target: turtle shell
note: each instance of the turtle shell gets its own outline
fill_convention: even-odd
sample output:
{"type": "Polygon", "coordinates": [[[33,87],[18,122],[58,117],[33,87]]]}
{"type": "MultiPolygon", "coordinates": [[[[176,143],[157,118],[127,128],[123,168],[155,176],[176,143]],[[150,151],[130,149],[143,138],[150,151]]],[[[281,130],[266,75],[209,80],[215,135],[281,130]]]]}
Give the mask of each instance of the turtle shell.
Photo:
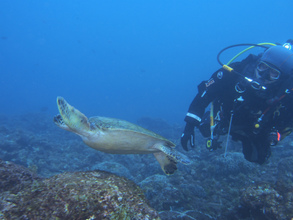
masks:
{"type": "Polygon", "coordinates": [[[151,137],[165,142],[169,144],[168,145],[172,147],[176,145],[175,144],[167,139],[149,130],[137,125],[124,120],[112,118],[96,116],[94,117],[89,118],[89,124],[90,122],[92,128],[101,130],[105,131],[109,130],[116,131],[121,131],[121,135],[123,135],[126,133],[122,131],[126,131],[128,132],[133,131],[134,133],[138,133],[146,135],[151,137]]]}

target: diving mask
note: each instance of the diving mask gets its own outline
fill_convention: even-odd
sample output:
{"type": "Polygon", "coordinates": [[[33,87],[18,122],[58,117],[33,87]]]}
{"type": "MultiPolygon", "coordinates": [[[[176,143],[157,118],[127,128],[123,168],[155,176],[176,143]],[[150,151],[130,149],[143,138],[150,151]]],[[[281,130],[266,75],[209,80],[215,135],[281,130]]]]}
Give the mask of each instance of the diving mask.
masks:
{"type": "Polygon", "coordinates": [[[278,80],[280,78],[281,72],[277,69],[262,61],[260,61],[257,66],[256,68],[258,76],[266,80],[273,81],[278,80]]]}

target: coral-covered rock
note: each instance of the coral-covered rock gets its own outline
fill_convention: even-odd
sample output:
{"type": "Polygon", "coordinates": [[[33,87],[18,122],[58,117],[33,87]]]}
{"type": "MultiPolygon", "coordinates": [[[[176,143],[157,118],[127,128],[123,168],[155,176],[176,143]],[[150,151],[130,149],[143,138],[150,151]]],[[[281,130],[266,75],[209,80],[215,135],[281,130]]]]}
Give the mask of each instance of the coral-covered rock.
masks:
{"type": "Polygon", "coordinates": [[[192,220],[197,219],[204,220],[208,220],[217,219],[207,214],[200,211],[190,210],[186,210],[188,211],[164,211],[160,212],[160,216],[162,219],[163,220],[192,220]]]}
{"type": "MultiPolygon", "coordinates": [[[[0,194],[1,199],[0,206],[0,215],[1,219],[159,219],[159,215],[156,211],[149,207],[141,189],[131,181],[123,177],[119,177],[110,173],[102,171],[90,171],[88,172],[65,173],[57,175],[47,179],[35,181],[24,188],[16,194],[16,192],[12,193],[7,192],[0,194]]],[[[26,182],[35,178],[24,178],[26,182]]],[[[22,181],[18,181],[13,185],[19,185],[22,181]]],[[[25,173],[22,169],[20,173],[25,173]]],[[[14,169],[15,173],[19,172],[14,169]]]]}
{"type": "Polygon", "coordinates": [[[241,203],[247,213],[250,213],[250,217],[254,219],[281,219],[279,220],[291,219],[293,216],[293,191],[288,191],[284,192],[281,185],[275,185],[273,186],[267,183],[260,183],[247,187],[242,195],[241,199],[241,203]]]}
{"type": "Polygon", "coordinates": [[[228,152],[225,158],[223,155],[219,156],[216,157],[212,159],[211,163],[214,168],[213,171],[211,168],[210,172],[214,171],[214,175],[236,175],[240,173],[246,173],[244,174],[251,172],[255,167],[255,165],[244,159],[244,157],[242,153],[232,152],[234,153],[228,152]]]}
{"type": "MultiPolygon", "coordinates": [[[[207,195],[204,190],[201,186],[194,184],[190,185],[183,183],[179,187],[171,183],[171,178],[164,175],[153,175],[140,182],[139,185],[144,191],[146,196],[149,200],[152,206],[157,210],[172,210],[174,207],[179,206],[186,208],[190,208],[197,203],[194,198],[203,198],[207,195]]],[[[179,178],[179,176],[176,177],[179,178]]]]}
{"type": "Polygon", "coordinates": [[[277,178],[278,176],[278,181],[280,181],[288,188],[293,188],[293,168],[292,170],[293,164],[293,158],[292,156],[283,159],[283,158],[279,161],[278,166],[278,171],[277,178]]]}
{"type": "Polygon", "coordinates": [[[133,176],[132,176],[127,168],[121,164],[114,162],[106,162],[99,163],[92,166],[91,169],[92,170],[101,170],[113,173],[119,176],[123,176],[128,178],[129,179],[133,179],[133,176]]]}
{"type": "Polygon", "coordinates": [[[26,168],[22,166],[20,166],[10,162],[4,161],[0,159],[0,193],[4,192],[5,191],[9,191],[12,193],[16,193],[20,191],[27,186],[31,185],[33,182],[40,179],[36,174],[26,168]]]}

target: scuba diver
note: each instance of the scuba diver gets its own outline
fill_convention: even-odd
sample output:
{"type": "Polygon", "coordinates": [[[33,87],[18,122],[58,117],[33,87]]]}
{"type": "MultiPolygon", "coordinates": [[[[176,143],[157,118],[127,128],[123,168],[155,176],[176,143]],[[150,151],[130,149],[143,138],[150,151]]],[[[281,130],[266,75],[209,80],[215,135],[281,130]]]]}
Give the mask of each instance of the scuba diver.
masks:
{"type": "Polygon", "coordinates": [[[225,157],[227,149],[229,136],[234,140],[242,142],[243,152],[245,159],[251,162],[262,164],[267,161],[271,154],[271,146],[275,146],[278,142],[291,133],[293,125],[293,52],[291,49],[292,40],[288,40],[284,45],[278,45],[270,43],[233,45],[223,49],[218,55],[218,60],[222,67],[214,73],[209,80],[201,82],[198,86],[198,93],[191,103],[185,118],[186,125],[183,133],[181,137],[181,144],[184,150],[188,151],[188,141],[193,148],[195,146],[194,133],[194,127],[198,128],[202,135],[208,139],[206,146],[210,152],[222,146],[218,139],[220,135],[228,135],[225,150],[225,157]],[[250,45],[251,46],[234,57],[227,65],[223,65],[219,58],[221,53],[226,50],[233,47],[250,45]],[[254,47],[262,47],[266,50],[258,55],[249,54],[245,59],[240,62],[232,62],[241,54],[254,47]],[[207,111],[208,106],[211,110],[207,111]]]}

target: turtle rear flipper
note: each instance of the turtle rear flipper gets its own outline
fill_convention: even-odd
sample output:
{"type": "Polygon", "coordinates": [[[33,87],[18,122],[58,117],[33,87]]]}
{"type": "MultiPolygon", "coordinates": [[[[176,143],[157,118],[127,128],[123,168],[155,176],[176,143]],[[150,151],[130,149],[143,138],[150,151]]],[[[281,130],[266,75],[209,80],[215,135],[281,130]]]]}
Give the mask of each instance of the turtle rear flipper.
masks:
{"type": "Polygon", "coordinates": [[[87,117],[82,113],[66,102],[66,100],[62,97],[57,97],[57,104],[60,115],[63,121],[68,127],[70,130],[80,135],[87,136],[88,136],[90,129],[90,124],[87,117]]]}
{"type": "Polygon", "coordinates": [[[174,160],[164,153],[162,152],[156,152],[158,153],[154,153],[155,158],[156,158],[165,174],[168,175],[170,175],[174,173],[177,169],[177,164],[174,160]]]}
{"type": "Polygon", "coordinates": [[[154,147],[157,149],[161,151],[173,159],[174,161],[179,162],[183,164],[187,165],[191,163],[190,159],[185,155],[181,153],[173,148],[167,146],[161,145],[155,145],[154,147]]]}

